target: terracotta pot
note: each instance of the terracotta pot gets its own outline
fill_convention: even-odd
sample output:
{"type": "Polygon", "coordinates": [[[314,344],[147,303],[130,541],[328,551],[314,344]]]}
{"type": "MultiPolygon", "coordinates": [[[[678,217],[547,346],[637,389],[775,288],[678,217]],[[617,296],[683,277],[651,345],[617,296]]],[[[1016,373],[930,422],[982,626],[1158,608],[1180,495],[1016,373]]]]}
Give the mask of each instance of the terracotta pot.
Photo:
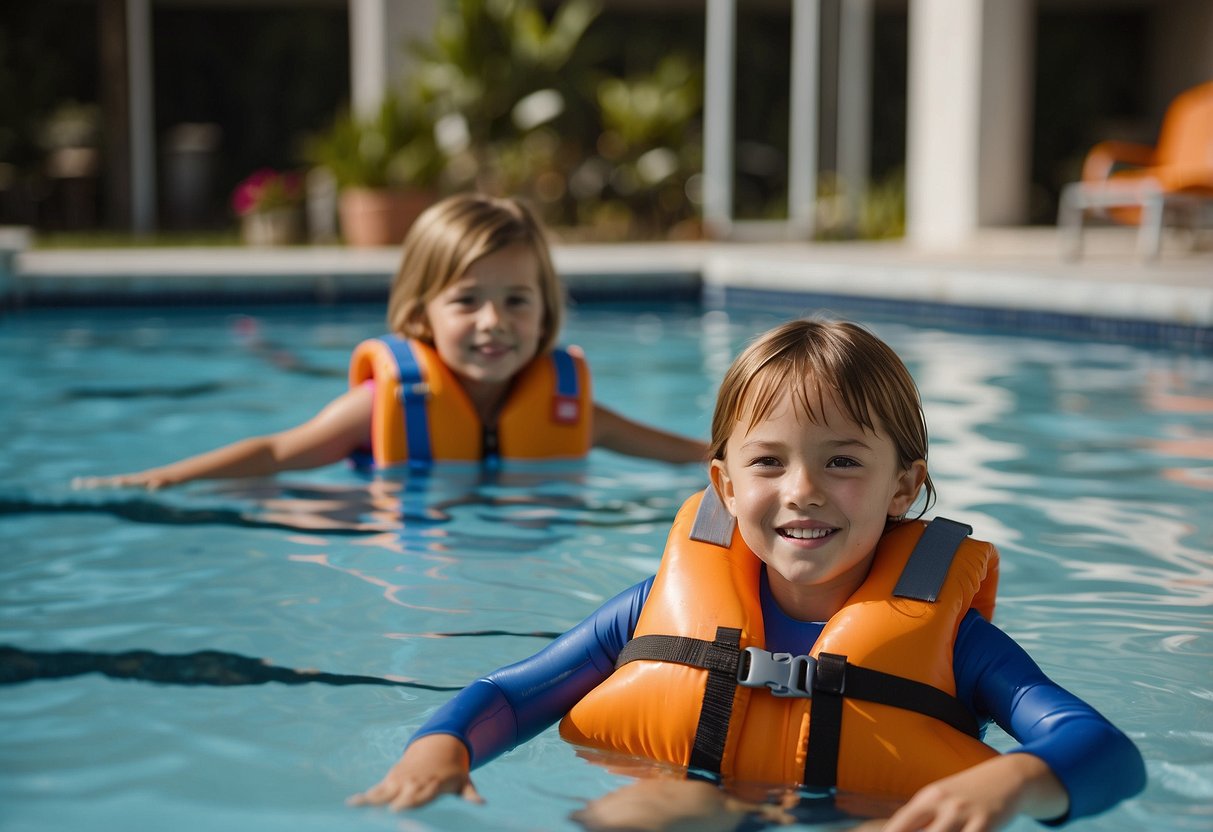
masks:
{"type": "Polygon", "coordinates": [[[356,247],[399,245],[416,217],[434,201],[434,193],[424,190],[402,189],[376,189],[356,187],[347,187],[341,191],[339,202],[339,218],[342,236],[348,245],[356,247]]]}
{"type": "Polygon", "coordinates": [[[241,216],[241,232],[243,241],[248,245],[261,247],[292,244],[300,240],[302,227],[300,212],[294,208],[283,208],[256,212],[241,216]]]}

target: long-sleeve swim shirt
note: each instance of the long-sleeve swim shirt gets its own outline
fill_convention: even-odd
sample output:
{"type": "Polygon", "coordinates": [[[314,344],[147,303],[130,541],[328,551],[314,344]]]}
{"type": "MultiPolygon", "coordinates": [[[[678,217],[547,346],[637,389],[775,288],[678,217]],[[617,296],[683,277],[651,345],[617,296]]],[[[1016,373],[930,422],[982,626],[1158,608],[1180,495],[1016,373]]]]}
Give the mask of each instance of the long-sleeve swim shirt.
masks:
{"type": "MultiPolygon", "coordinates": [[[[1069,813],[1048,823],[1056,825],[1104,811],[1141,790],[1145,783],[1145,766],[1136,745],[1091,706],[1050,680],[1014,640],[972,609],[961,621],[954,649],[954,668],[957,696],[980,723],[995,722],[1020,744],[1010,752],[1027,752],[1043,759],[1069,794],[1069,813]]],[[[466,745],[474,768],[539,734],[563,717],[580,700],[613,672],[616,659],[633,634],[654,579],[650,578],[622,592],[535,655],[495,671],[469,685],[432,715],[412,739],[431,734],[452,734],[466,745]]],[[[765,573],[760,581],[767,651],[804,653],[819,637],[824,623],[798,621],[784,614],[771,596],[765,573]]]]}

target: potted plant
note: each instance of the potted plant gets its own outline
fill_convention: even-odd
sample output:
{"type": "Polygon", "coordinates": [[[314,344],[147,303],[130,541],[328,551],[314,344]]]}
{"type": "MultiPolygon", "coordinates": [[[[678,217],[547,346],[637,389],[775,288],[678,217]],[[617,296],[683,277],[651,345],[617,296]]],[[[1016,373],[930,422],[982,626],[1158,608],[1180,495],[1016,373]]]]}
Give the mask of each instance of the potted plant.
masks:
{"type": "Polygon", "coordinates": [[[361,119],[349,113],[340,115],[326,132],[311,139],[305,150],[308,160],[331,171],[339,189],[338,214],[342,237],[351,246],[395,245],[399,243],[417,215],[434,201],[438,182],[447,162],[434,138],[433,123],[419,100],[389,96],[373,118],[361,119]]]}
{"type": "Polygon", "coordinates": [[[302,179],[295,172],[280,172],[266,167],[255,171],[238,184],[232,193],[232,208],[241,221],[242,237],[247,244],[257,246],[280,245],[297,242],[300,238],[301,224],[300,210],[303,199],[302,179]]]}

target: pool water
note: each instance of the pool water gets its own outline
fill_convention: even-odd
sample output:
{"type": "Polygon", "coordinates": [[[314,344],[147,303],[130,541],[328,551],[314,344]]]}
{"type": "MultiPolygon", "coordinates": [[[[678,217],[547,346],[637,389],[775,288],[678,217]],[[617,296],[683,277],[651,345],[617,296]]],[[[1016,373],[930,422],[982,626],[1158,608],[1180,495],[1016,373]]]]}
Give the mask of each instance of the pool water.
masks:
{"type": "MultiPolygon", "coordinates": [[[[379,780],[414,729],[455,690],[483,672],[530,654],[623,588],[653,572],[678,503],[706,481],[699,466],[669,466],[595,451],[585,464],[511,469],[494,474],[463,470],[404,480],[369,481],[342,465],[263,481],[198,483],[166,492],[71,491],[71,477],[136,470],[301,421],[340,391],[351,346],[382,329],[380,308],[356,307],[258,310],[253,318],[224,309],[31,311],[1,319],[0,480],[0,828],[7,830],[352,830],[575,829],[567,814],[628,780],[580,758],[551,731],[475,773],[484,807],[449,798],[407,816],[344,807],[343,799],[379,780]]],[[[1150,770],[1148,791],[1112,812],[1072,827],[1105,830],[1208,830],[1213,823],[1213,371],[1213,358],[1131,347],[969,333],[871,319],[868,323],[903,355],[921,387],[932,432],[931,466],[941,497],[933,513],[965,520],[1003,552],[998,622],[1057,680],[1095,705],[1139,744],[1150,770]]],[[[583,345],[595,371],[596,398],[635,418],[706,438],[715,386],[747,339],[778,321],[773,314],[671,306],[592,305],[574,309],[563,340],[583,345]]],[[[1021,818],[1013,830],[1040,828],[1021,818]]]]}

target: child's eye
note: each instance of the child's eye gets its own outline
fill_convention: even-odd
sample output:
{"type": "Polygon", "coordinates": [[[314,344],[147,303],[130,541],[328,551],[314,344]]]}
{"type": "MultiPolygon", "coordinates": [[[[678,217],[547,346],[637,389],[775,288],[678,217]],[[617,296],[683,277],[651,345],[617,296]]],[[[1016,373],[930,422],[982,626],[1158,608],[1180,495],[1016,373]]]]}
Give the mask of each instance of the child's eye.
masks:
{"type": "Polygon", "coordinates": [[[510,296],[507,301],[510,306],[517,307],[523,307],[528,305],[532,302],[530,296],[522,295],[518,295],[514,296],[510,296]]]}
{"type": "Polygon", "coordinates": [[[777,467],[781,464],[778,458],[770,456],[756,457],[750,461],[750,465],[754,467],[777,467]]]}
{"type": "Polygon", "coordinates": [[[829,468],[846,468],[861,467],[859,461],[849,457],[834,457],[829,460],[826,467],[829,468]]]}

